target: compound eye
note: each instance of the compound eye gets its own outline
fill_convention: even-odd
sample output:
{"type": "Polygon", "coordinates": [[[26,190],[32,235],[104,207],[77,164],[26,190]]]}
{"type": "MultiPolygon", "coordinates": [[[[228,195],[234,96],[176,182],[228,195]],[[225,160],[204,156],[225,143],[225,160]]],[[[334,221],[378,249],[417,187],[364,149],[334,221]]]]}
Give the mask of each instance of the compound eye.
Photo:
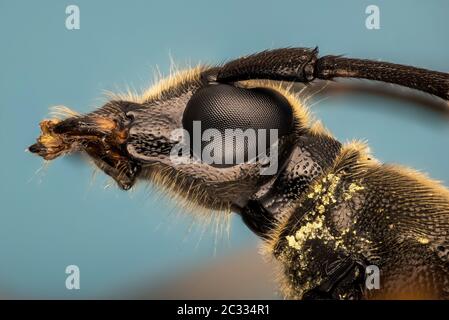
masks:
{"type": "Polygon", "coordinates": [[[208,159],[213,158],[212,166],[225,167],[257,159],[262,153],[266,155],[270,147],[280,138],[289,134],[293,131],[293,114],[291,106],[286,98],[275,90],[264,88],[245,89],[226,84],[212,84],[198,90],[190,99],[184,111],[182,122],[185,130],[190,134],[190,145],[194,157],[204,160],[204,156],[209,156],[208,159]],[[269,129],[274,129],[276,133],[269,129]]]}

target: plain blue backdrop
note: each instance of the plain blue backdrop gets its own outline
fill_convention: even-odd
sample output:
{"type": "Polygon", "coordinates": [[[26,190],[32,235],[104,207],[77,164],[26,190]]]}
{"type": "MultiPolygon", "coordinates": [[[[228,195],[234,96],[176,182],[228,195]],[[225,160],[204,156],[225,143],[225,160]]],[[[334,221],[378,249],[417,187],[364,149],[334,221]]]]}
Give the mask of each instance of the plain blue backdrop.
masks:
{"type": "MultiPolygon", "coordinates": [[[[80,111],[87,111],[101,104],[104,90],[124,90],[129,85],[139,89],[150,85],[156,64],[166,75],[170,65],[169,55],[182,65],[201,62],[214,63],[267,48],[290,46],[320,47],[321,54],[337,54],[409,64],[447,72],[449,68],[449,1],[297,1],[99,1],[0,1],[0,200],[0,296],[48,298],[102,297],[139,283],[143,279],[149,284],[202,263],[206,259],[228,254],[237,248],[258,242],[236,216],[233,220],[230,235],[216,238],[211,228],[194,228],[189,232],[192,219],[176,212],[182,211],[167,198],[159,197],[148,187],[131,194],[120,191],[115,186],[103,189],[108,180],[101,172],[92,183],[92,168],[70,158],[57,159],[46,170],[35,173],[42,165],[42,160],[23,151],[39,134],[38,122],[47,116],[49,106],[63,104],[80,111]],[[67,291],[64,285],[66,265],[77,264],[82,272],[82,291],[67,291]],[[81,13],[81,30],[70,31],[65,28],[65,7],[71,4],[79,5],[81,13]],[[371,4],[380,6],[381,30],[365,29],[365,8],[371,4]]],[[[403,163],[426,172],[449,185],[449,126],[440,119],[426,117],[407,109],[407,105],[380,98],[354,96],[328,99],[312,107],[313,111],[341,141],[357,138],[368,140],[377,157],[383,161],[403,163]]]]}

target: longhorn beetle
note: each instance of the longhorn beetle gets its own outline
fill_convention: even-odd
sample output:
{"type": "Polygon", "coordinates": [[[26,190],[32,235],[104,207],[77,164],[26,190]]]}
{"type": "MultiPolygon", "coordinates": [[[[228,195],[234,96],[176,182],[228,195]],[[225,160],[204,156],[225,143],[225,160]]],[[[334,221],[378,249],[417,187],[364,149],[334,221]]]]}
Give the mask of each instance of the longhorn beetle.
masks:
{"type": "MultiPolygon", "coordinates": [[[[77,151],[85,152],[100,169],[113,178],[122,189],[129,190],[137,180],[146,180],[164,186],[174,194],[202,208],[238,213],[249,228],[264,240],[264,251],[278,260],[282,266],[281,285],[286,298],[309,299],[415,298],[449,298],[449,190],[416,171],[399,166],[379,163],[370,154],[366,145],[359,142],[342,144],[317,122],[311,123],[306,107],[279,82],[311,83],[314,79],[361,78],[395,84],[415,89],[449,101],[449,74],[391,63],[334,56],[318,57],[318,49],[285,48],[265,51],[237,59],[221,65],[196,67],[165,80],[142,94],[117,95],[99,109],[86,114],[71,113],[63,119],[44,120],[40,124],[42,133],[29,150],[48,160],[77,151]],[[173,161],[173,147],[189,143],[185,138],[172,136],[173,130],[181,128],[193,135],[195,121],[202,123],[201,132],[212,129],[226,137],[227,129],[270,129],[279,133],[276,142],[278,167],[274,174],[260,174],[266,164],[262,158],[228,164],[204,163],[191,149],[188,155],[193,161],[173,161]],[[381,288],[374,293],[364,287],[365,268],[368,264],[378,266],[382,275],[381,288]]],[[[252,147],[250,141],[232,149],[236,156],[246,155],[252,147]]],[[[214,152],[220,158],[227,151],[217,148],[214,152]]]]}

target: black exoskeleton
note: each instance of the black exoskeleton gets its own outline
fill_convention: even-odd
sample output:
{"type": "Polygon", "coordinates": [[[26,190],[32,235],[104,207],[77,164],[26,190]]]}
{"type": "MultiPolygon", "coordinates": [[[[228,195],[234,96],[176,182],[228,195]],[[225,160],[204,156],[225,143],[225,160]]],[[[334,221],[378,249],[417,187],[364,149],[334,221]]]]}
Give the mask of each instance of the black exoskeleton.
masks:
{"type": "Polygon", "coordinates": [[[288,48],[267,51],[234,60],[220,66],[193,68],[165,80],[142,94],[118,95],[98,110],[82,115],[70,113],[67,118],[46,120],[41,123],[42,134],[29,150],[48,160],[76,151],[86,152],[98,167],[113,178],[123,190],[130,189],[137,180],[148,180],[169,190],[175,195],[197,206],[199,211],[210,210],[238,213],[249,228],[263,239],[265,252],[275,257],[282,265],[282,288],[286,297],[299,299],[426,298],[449,299],[449,190],[416,171],[394,165],[382,164],[373,158],[363,143],[340,144],[320,123],[311,121],[306,108],[297,97],[278,81],[308,83],[316,79],[361,78],[400,85],[432,94],[445,100],[449,100],[449,74],[390,63],[333,56],[318,57],[317,49],[288,48]],[[380,289],[368,290],[365,285],[366,267],[375,265],[380,271],[380,289]],[[204,161],[204,153],[215,161],[204,161]]]}

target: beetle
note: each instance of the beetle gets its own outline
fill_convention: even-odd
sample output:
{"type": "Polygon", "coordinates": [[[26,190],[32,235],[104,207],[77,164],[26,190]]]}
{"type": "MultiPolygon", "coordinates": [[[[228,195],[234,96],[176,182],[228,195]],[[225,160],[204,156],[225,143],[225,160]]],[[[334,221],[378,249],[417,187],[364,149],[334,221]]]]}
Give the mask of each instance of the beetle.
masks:
{"type": "Polygon", "coordinates": [[[380,163],[370,153],[366,144],[359,142],[341,144],[320,123],[311,121],[308,110],[294,94],[278,82],[309,84],[316,79],[359,78],[395,84],[431,94],[449,101],[449,74],[391,63],[334,56],[319,57],[317,48],[282,48],[264,51],[214,66],[201,66],[187,70],[162,81],[142,94],[117,95],[99,109],[86,114],[71,114],[63,119],[43,120],[40,125],[42,133],[29,150],[48,160],[74,152],[86,152],[96,165],[115,180],[122,189],[128,190],[140,179],[166,188],[174,195],[201,208],[238,213],[249,228],[264,240],[264,252],[281,263],[281,285],[285,297],[296,299],[432,298],[445,299],[449,297],[449,190],[421,173],[400,166],[380,163]],[[262,147],[246,140],[239,146],[234,143],[235,135],[229,141],[230,129],[245,133],[254,130],[262,131],[262,147]],[[381,288],[373,292],[365,288],[366,267],[373,265],[380,269],[382,278],[381,288]],[[214,162],[203,161],[200,155],[212,145],[214,162]],[[264,175],[268,160],[277,162],[274,172],[264,175]],[[222,135],[225,139],[212,142],[210,132],[222,135]],[[268,139],[267,132],[277,133],[275,140],[268,139]],[[173,135],[176,129],[182,129],[183,135],[173,135]],[[193,140],[195,133],[204,134],[193,140]],[[209,129],[209,139],[203,138],[209,129]],[[194,129],[197,122],[202,127],[194,129]]]}

